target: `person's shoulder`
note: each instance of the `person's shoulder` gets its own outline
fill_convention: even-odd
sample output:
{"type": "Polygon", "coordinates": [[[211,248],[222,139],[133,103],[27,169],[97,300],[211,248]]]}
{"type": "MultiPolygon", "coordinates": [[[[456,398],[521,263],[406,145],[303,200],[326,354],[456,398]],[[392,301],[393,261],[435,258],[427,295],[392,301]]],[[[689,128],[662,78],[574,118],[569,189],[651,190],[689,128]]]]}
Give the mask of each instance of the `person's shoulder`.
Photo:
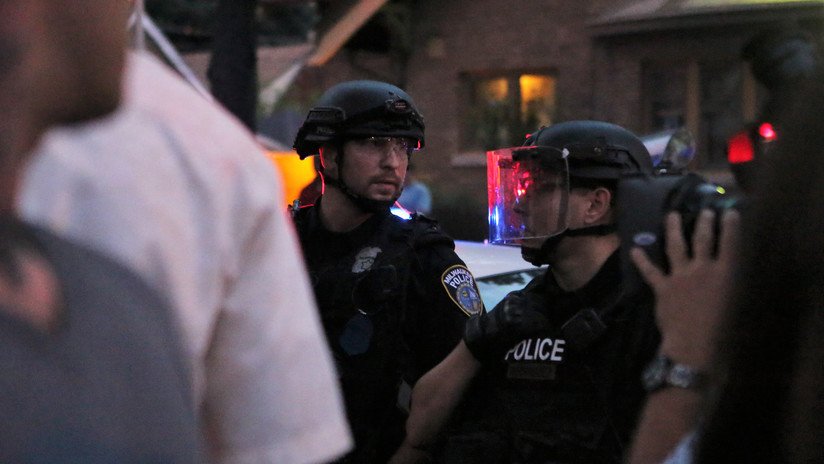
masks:
{"type": "Polygon", "coordinates": [[[208,97],[199,94],[195,89],[155,56],[148,52],[132,51],[128,56],[124,80],[124,103],[128,106],[134,106],[162,114],[174,107],[174,103],[186,102],[187,107],[194,106],[196,110],[209,106],[208,97]]]}
{"type": "Polygon", "coordinates": [[[193,87],[156,58],[148,53],[132,52],[129,57],[126,73],[124,105],[127,109],[144,114],[169,131],[169,135],[199,149],[198,156],[207,156],[211,153],[220,154],[224,157],[246,158],[246,151],[256,151],[262,154],[264,150],[251,132],[227,110],[206,95],[199,94],[193,87]],[[226,145],[232,146],[234,150],[226,150],[226,145]]]}
{"type": "Polygon", "coordinates": [[[234,192],[253,196],[262,204],[271,203],[273,195],[281,195],[281,175],[267,155],[265,149],[252,132],[227,110],[207,96],[202,95],[165,65],[149,54],[143,53],[131,53],[128,65],[125,89],[124,108],[138,122],[131,125],[132,137],[138,137],[141,132],[165,140],[165,148],[159,149],[179,160],[180,165],[194,174],[192,178],[212,188],[220,188],[230,183],[239,187],[235,189],[224,188],[224,192],[234,192]]]}
{"type": "Polygon", "coordinates": [[[392,220],[394,228],[401,234],[405,236],[416,252],[428,252],[436,249],[454,251],[454,240],[444,232],[436,220],[419,213],[413,213],[409,219],[404,219],[393,215],[392,220]]]}

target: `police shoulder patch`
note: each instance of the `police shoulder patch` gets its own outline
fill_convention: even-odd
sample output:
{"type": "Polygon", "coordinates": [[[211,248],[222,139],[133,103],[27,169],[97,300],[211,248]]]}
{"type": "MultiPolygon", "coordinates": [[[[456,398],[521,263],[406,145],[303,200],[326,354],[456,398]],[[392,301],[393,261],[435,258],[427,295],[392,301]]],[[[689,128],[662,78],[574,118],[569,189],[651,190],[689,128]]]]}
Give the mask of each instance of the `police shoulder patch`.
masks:
{"type": "Polygon", "coordinates": [[[470,316],[479,314],[483,308],[483,304],[473,276],[469,270],[463,265],[453,265],[445,270],[441,277],[441,282],[450,298],[463,312],[470,316]]]}

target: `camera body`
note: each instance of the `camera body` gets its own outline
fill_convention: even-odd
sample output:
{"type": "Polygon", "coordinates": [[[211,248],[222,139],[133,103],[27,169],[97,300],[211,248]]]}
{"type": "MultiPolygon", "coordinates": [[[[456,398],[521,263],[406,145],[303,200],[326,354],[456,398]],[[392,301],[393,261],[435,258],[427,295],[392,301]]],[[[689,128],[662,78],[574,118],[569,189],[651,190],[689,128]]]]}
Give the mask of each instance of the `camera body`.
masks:
{"type": "Polygon", "coordinates": [[[665,246],[664,217],[671,211],[680,212],[682,219],[682,232],[691,254],[692,237],[697,217],[702,209],[708,208],[716,211],[716,247],[721,215],[725,209],[742,206],[742,198],[727,194],[723,188],[706,180],[694,173],[680,174],[669,174],[663,173],[655,176],[641,175],[633,175],[622,178],[618,183],[617,196],[617,228],[621,243],[621,262],[626,294],[632,294],[641,290],[645,284],[629,256],[630,248],[637,246],[642,248],[657,266],[668,273],[669,269],[665,246]]]}

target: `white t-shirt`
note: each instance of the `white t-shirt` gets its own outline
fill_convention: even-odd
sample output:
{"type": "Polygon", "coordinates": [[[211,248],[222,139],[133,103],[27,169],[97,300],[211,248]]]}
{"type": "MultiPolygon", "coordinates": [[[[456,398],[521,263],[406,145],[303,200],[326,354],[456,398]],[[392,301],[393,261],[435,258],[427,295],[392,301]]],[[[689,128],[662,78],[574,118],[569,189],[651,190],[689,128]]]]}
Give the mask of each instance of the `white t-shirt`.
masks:
{"type": "Polygon", "coordinates": [[[134,269],[168,298],[175,307],[194,374],[195,397],[220,462],[247,463],[303,463],[327,461],[345,452],[352,444],[332,363],[293,229],[287,215],[277,172],[249,132],[221,108],[202,97],[152,56],[136,54],[129,56],[123,108],[106,120],[49,133],[29,166],[21,188],[20,209],[23,217],[112,255],[134,269]]]}

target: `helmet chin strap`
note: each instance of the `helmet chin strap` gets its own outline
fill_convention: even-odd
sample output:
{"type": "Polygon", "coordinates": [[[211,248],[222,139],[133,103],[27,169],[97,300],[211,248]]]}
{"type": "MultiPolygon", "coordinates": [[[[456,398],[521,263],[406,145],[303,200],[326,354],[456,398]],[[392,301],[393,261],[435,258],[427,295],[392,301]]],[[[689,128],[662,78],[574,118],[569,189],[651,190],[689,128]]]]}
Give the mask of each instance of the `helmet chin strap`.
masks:
{"type": "Polygon", "coordinates": [[[574,229],[567,229],[563,232],[559,234],[546,239],[539,248],[521,247],[521,253],[524,260],[536,266],[540,266],[545,264],[549,264],[549,257],[554,252],[564,237],[597,236],[604,236],[616,232],[617,228],[615,224],[604,224],[574,229]]]}

